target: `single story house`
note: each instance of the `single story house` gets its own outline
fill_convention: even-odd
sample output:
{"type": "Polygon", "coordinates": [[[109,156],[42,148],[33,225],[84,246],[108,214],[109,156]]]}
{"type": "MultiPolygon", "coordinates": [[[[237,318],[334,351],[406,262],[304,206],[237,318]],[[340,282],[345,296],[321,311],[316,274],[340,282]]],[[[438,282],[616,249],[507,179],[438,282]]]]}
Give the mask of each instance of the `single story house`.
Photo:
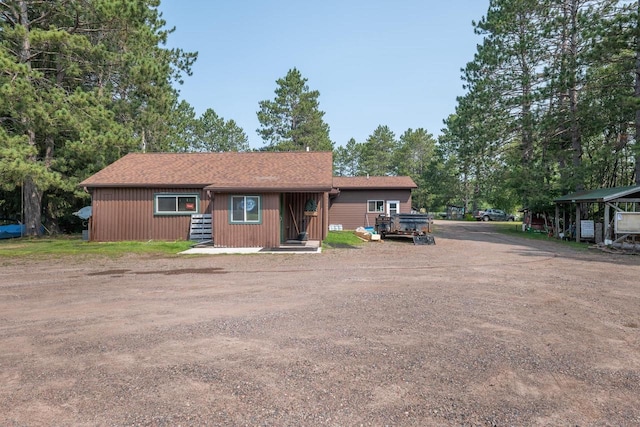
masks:
{"type": "Polygon", "coordinates": [[[329,218],[329,194],[333,187],[332,152],[225,152],[221,153],[133,153],[125,156],[80,183],[92,195],[92,215],[89,227],[89,238],[93,241],[154,240],[189,240],[192,220],[202,214],[210,215],[210,241],[217,247],[277,247],[288,240],[295,239],[323,240],[328,230],[329,218]]]}
{"type": "Polygon", "coordinates": [[[410,176],[359,176],[357,177],[333,177],[333,189],[330,194],[329,205],[330,224],[339,225],[346,230],[354,230],[360,227],[373,227],[378,216],[382,214],[390,215],[396,213],[410,213],[412,209],[412,202],[411,193],[417,186],[410,176]]]}

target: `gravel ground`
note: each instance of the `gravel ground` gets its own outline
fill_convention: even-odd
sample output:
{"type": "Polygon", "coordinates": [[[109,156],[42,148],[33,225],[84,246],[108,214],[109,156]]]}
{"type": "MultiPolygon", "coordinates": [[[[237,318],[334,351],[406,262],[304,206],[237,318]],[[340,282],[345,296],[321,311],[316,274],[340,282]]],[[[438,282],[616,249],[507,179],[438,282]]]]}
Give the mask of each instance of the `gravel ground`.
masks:
{"type": "Polygon", "coordinates": [[[232,426],[640,426],[640,256],[607,254],[597,250],[577,251],[555,242],[533,241],[494,233],[491,223],[436,222],[436,246],[415,246],[405,241],[388,241],[351,248],[327,250],[320,254],[277,254],[112,258],[82,257],[48,261],[4,260],[0,268],[0,426],[186,426],[197,425],[232,426]]]}

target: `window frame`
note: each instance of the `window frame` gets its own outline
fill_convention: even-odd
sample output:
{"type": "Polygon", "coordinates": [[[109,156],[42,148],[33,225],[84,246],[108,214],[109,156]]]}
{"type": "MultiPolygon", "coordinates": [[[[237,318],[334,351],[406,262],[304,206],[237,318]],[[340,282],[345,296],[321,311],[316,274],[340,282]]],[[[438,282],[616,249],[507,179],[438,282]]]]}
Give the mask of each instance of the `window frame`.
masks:
{"type": "Polygon", "coordinates": [[[244,225],[257,225],[262,224],[262,196],[254,194],[234,194],[229,196],[229,224],[244,225]],[[247,211],[246,206],[248,198],[255,198],[257,202],[257,206],[256,206],[258,218],[255,220],[247,220],[247,211]],[[236,220],[234,217],[234,203],[236,198],[243,198],[243,220],[236,220]]]}
{"type": "Polygon", "coordinates": [[[385,213],[385,200],[373,199],[369,200],[367,200],[367,213],[385,213]],[[378,209],[378,204],[380,204],[379,209],[380,210],[372,210],[370,209],[371,205],[371,203],[376,203],[376,209],[378,209]]]}
{"type": "Polygon", "coordinates": [[[200,194],[196,193],[154,193],[154,203],[153,207],[154,211],[154,215],[159,216],[188,216],[200,213],[200,194]],[[176,211],[169,211],[159,210],[159,198],[168,198],[170,197],[175,198],[176,211]],[[178,210],[180,205],[179,200],[181,198],[195,198],[195,210],[182,211],[178,210]]]}
{"type": "Polygon", "coordinates": [[[400,200],[386,200],[385,203],[386,207],[385,212],[388,216],[391,216],[391,204],[395,204],[396,209],[395,213],[399,214],[401,210],[401,204],[400,200]]]}

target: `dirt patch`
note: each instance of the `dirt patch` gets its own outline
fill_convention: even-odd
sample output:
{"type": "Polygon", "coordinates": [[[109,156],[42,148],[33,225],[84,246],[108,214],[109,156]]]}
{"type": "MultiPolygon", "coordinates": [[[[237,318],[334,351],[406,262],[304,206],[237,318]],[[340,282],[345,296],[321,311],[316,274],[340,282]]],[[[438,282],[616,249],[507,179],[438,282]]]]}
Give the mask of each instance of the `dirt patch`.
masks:
{"type": "Polygon", "coordinates": [[[640,425],[640,304],[639,257],[576,250],[553,242],[527,240],[495,233],[491,224],[435,221],[437,245],[416,245],[404,240],[368,243],[357,249],[332,249],[319,254],[266,254],[203,256],[155,259],[146,257],[67,259],[50,262],[15,260],[0,271],[0,425],[167,425],[377,426],[382,425],[422,426],[583,425],[640,425]]]}
{"type": "Polygon", "coordinates": [[[134,271],[127,269],[114,269],[87,273],[87,276],[113,276],[126,274],[143,275],[152,275],[156,274],[167,275],[196,274],[225,274],[226,272],[219,268],[185,268],[181,269],[158,270],[148,271],[134,271]]]}

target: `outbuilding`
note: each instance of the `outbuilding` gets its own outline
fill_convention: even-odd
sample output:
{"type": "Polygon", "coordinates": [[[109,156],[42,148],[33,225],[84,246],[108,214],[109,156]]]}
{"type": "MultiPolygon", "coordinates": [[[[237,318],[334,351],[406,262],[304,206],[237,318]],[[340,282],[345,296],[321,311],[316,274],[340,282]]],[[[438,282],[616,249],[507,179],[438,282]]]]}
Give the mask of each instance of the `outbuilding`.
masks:
{"type": "Polygon", "coordinates": [[[379,215],[384,214],[389,216],[396,213],[410,213],[412,209],[412,192],[417,186],[410,176],[359,176],[355,177],[333,177],[333,189],[330,196],[330,218],[331,224],[339,226],[343,229],[354,230],[360,227],[373,227],[379,215]]]}
{"type": "Polygon", "coordinates": [[[630,236],[634,238],[640,234],[640,185],[596,189],[576,192],[561,197],[555,200],[556,208],[555,223],[556,237],[568,236],[576,241],[585,240],[592,240],[598,243],[612,244],[619,243],[630,236]]]}

